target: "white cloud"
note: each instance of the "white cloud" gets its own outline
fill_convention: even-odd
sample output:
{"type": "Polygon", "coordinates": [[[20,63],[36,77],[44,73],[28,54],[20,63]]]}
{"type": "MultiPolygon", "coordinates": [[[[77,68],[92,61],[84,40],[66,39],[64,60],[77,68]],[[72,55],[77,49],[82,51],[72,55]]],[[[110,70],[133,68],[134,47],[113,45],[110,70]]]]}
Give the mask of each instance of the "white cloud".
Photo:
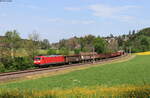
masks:
{"type": "Polygon", "coordinates": [[[112,6],[100,4],[94,4],[96,5],[91,5],[89,6],[89,10],[93,11],[92,12],[92,15],[96,16],[101,17],[107,18],[120,19],[124,21],[127,21],[133,19],[135,18],[133,16],[127,15],[128,11],[130,11],[132,8],[132,10],[138,8],[137,6],[131,6],[133,5],[127,6],[112,6]]]}
{"type": "Polygon", "coordinates": [[[102,5],[98,4],[100,5],[93,5],[89,6],[89,9],[93,11],[93,15],[96,16],[109,17],[118,12],[118,9],[109,7],[110,6],[102,5]]]}
{"type": "Polygon", "coordinates": [[[82,8],[76,7],[66,7],[63,9],[70,11],[78,11],[82,10],[82,8]]]}
{"type": "MultiPolygon", "coordinates": [[[[138,6],[132,5],[118,6],[114,6],[102,4],[92,4],[94,5],[90,5],[86,7],[67,7],[63,9],[70,11],[74,11],[87,10],[87,9],[91,11],[93,16],[101,17],[109,19],[113,19],[118,20],[124,22],[128,22],[132,20],[134,20],[137,18],[129,14],[129,12],[136,10],[134,9],[138,10],[136,9],[140,7],[138,6]]],[[[94,22],[90,20],[82,21],[84,20],[80,21],[74,20],[70,23],[75,24],[79,23],[84,24],[90,24],[94,23],[94,22]]]]}

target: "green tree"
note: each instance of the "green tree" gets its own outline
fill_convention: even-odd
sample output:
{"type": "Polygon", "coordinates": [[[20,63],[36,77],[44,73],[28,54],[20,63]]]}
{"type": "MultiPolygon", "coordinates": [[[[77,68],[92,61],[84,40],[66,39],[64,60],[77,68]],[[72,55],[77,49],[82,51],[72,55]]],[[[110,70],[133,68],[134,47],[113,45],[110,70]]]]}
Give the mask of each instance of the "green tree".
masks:
{"type": "Polygon", "coordinates": [[[86,35],[88,36],[82,37],[80,38],[79,41],[81,49],[81,51],[86,52],[92,52],[93,48],[93,44],[95,39],[95,36],[91,35],[86,35]]]}
{"type": "Polygon", "coordinates": [[[42,50],[43,49],[49,49],[50,48],[50,44],[48,39],[44,39],[41,43],[42,50]]]}
{"type": "Polygon", "coordinates": [[[139,35],[134,38],[130,39],[129,40],[125,42],[124,47],[124,49],[128,52],[129,49],[127,48],[131,47],[132,48],[132,52],[140,52],[149,51],[150,49],[150,37],[143,35],[139,35]]]}
{"type": "Polygon", "coordinates": [[[66,46],[67,40],[63,39],[59,41],[58,49],[65,48],[66,47],[67,49],[67,44],[66,46]]]}
{"type": "Polygon", "coordinates": [[[142,51],[148,51],[150,48],[150,38],[146,36],[141,36],[140,38],[141,46],[142,47],[140,47],[142,51]]]}
{"type": "Polygon", "coordinates": [[[69,49],[67,48],[62,48],[59,50],[59,54],[64,55],[69,55],[69,49]]]}
{"type": "Polygon", "coordinates": [[[21,37],[20,38],[19,33],[15,30],[13,31],[9,31],[5,33],[6,39],[5,39],[7,44],[7,48],[8,46],[10,50],[8,51],[11,51],[11,54],[10,54],[12,58],[14,58],[16,50],[19,48],[20,48],[21,44],[20,45],[21,37]]]}
{"type": "Polygon", "coordinates": [[[35,56],[39,54],[39,51],[38,51],[40,48],[40,43],[39,45],[40,41],[39,34],[35,32],[33,32],[33,33],[29,35],[29,37],[28,41],[25,42],[25,49],[29,57],[33,58],[35,56]]]}
{"type": "Polygon", "coordinates": [[[6,37],[4,36],[0,36],[0,61],[2,61],[2,57],[3,58],[10,54],[9,52],[8,54],[8,49],[6,41],[6,37]]]}
{"type": "Polygon", "coordinates": [[[99,53],[106,53],[107,51],[107,42],[103,39],[99,37],[97,37],[96,39],[95,37],[94,43],[94,47],[96,52],[99,53]]]}
{"type": "Polygon", "coordinates": [[[136,34],[138,35],[142,35],[149,36],[150,38],[150,28],[145,28],[141,30],[136,34]]]}

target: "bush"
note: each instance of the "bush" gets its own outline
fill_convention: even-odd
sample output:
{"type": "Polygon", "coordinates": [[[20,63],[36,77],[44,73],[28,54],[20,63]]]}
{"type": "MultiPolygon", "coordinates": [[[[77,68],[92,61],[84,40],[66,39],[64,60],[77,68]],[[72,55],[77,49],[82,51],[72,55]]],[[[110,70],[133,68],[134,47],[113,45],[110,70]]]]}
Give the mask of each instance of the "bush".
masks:
{"type": "Polygon", "coordinates": [[[33,60],[28,57],[18,57],[14,58],[13,64],[12,64],[15,69],[18,70],[25,70],[33,67],[33,60]]]}
{"type": "Polygon", "coordinates": [[[74,53],[77,54],[79,54],[81,51],[81,49],[74,49],[74,53]]]}
{"type": "Polygon", "coordinates": [[[2,63],[5,67],[8,71],[9,69],[12,70],[13,66],[13,59],[10,57],[6,57],[2,59],[2,63]]]}
{"type": "Polygon", "coordinates": [[[0,62],[0,72],[5,72],[5,70],[6,70],[4,65],[2,65],[4,64],[0,62]]]}
{"type": "Polygon", "coordinates": [[[33,61],[32,58],[26,57],[15,57],[13,58],[9,58],[5,59],[7,58],[3,59],[2,64],[0,64],[0,72],[4,72],[4,70],[10,71],[23,70],[24,70],[34,67],[33,65],[33,61]]]}

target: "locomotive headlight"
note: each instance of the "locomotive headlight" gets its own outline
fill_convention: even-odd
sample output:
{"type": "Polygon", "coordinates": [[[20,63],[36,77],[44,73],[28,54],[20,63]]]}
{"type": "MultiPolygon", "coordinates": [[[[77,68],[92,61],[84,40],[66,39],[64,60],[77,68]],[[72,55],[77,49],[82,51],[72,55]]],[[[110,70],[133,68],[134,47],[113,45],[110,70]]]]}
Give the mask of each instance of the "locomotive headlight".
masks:
{"type": "Polygon", "coordinates": [[[42,61],[34,61],[34,63],[40,63],[42,61]]]}
{"type": "Polygon", "coordinates": [[[37,61],[34,61],[35,64],[37,61]]]}

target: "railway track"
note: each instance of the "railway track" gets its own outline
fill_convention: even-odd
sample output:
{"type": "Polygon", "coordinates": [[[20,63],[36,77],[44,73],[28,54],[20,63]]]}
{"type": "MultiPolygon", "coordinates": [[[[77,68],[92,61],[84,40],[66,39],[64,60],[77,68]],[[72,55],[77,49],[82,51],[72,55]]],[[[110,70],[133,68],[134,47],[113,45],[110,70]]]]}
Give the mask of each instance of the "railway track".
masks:
{"type": "Polygon", "coordinates": [[[17,78],[20,78],[25,76],[37,74],[42,73],[40,74],[44,73],[49,72],[62,70],[73,67],[74,66],[85,66],[91,64],[89,65],[96,64],[100,64],[105,62],[110,61],[121,58],[122,57],[126,56],[128,55],[125,55],[121,56],[112,58],[104,59],[98,61],[92,62],[83,63],[73,64],[60,66],[48,68],[42,68],[27,70],[14,72],[2,73],[0,75],[0,82],[3,81],[9,80],[13,80],[17,78]]]}

